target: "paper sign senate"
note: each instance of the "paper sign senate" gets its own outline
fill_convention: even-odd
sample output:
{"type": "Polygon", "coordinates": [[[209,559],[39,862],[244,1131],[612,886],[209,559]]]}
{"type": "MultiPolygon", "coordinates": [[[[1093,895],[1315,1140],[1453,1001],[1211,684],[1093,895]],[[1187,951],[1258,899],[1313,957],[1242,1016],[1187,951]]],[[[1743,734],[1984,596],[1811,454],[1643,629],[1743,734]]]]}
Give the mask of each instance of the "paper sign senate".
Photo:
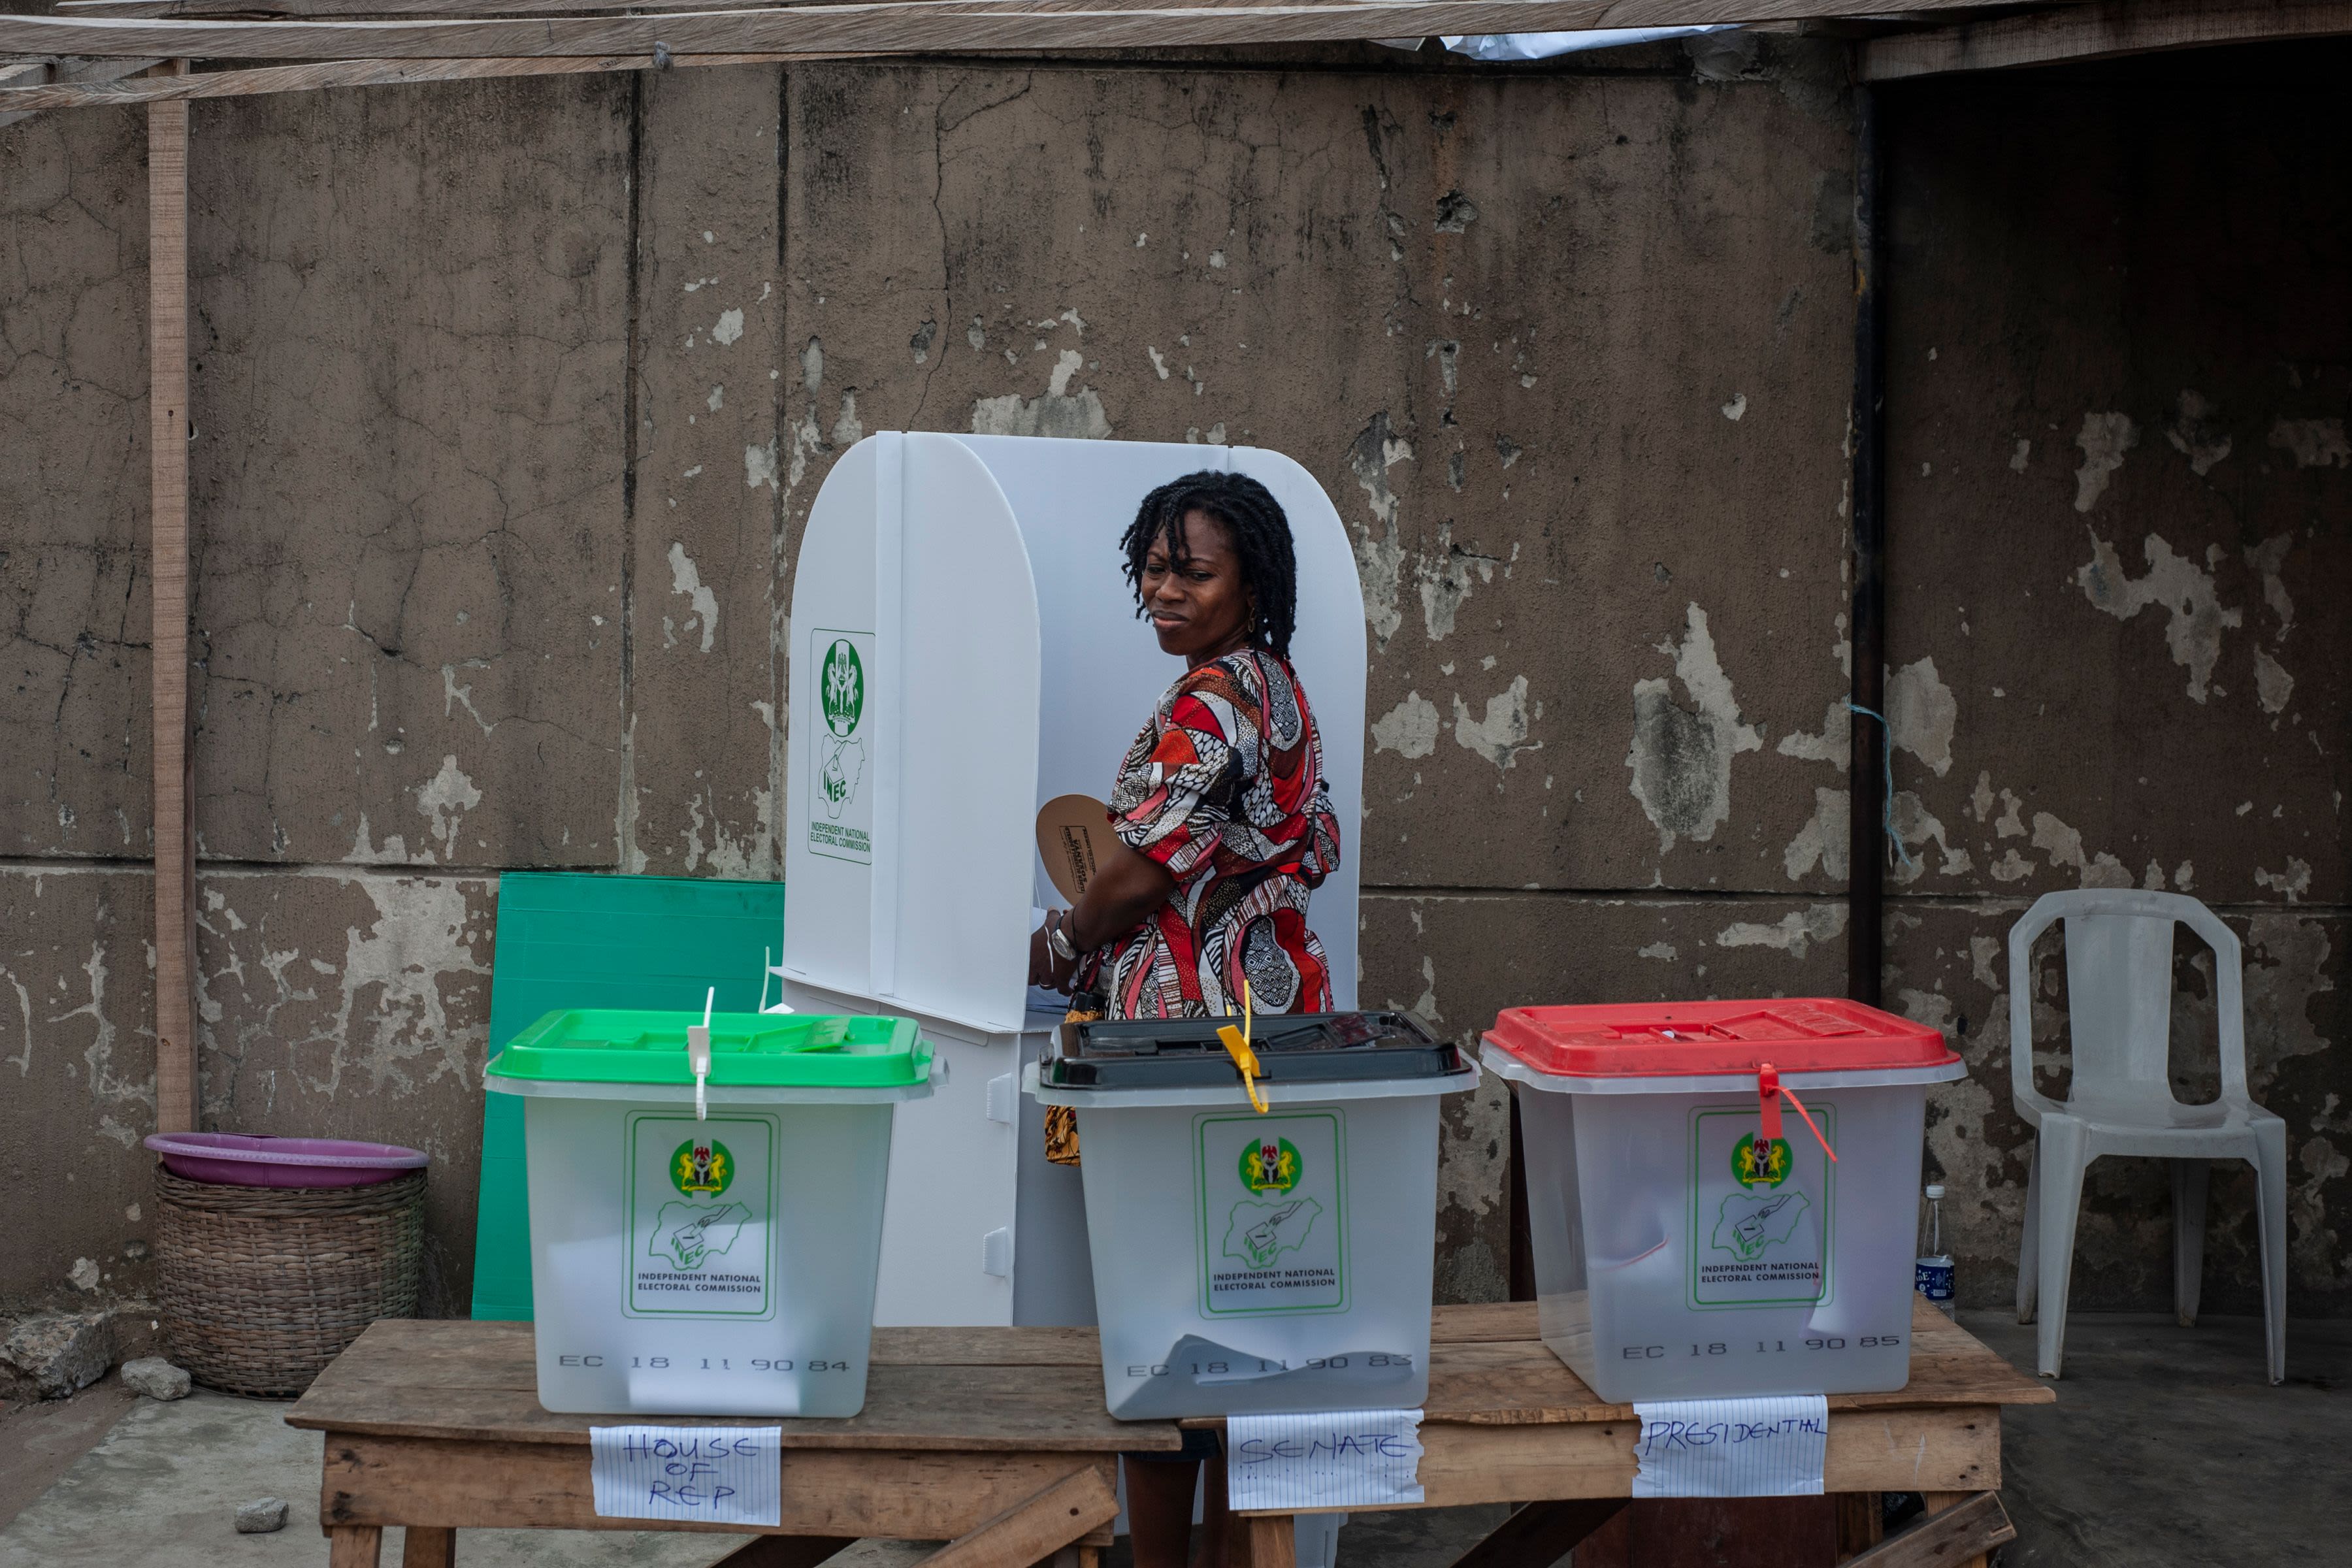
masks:
{"type": "Polygon", "coordinates": [[[765,1318],[773,1311],[771,1226],[775,1119],[757,1116],[711,1116],[707,1121],[664,1113],[635,1113],[627,1127],[631,1259],[625,1310],[634,1317],[682,1313],[765,1318]]]}
{"type": "MultiPolygon", "coordinates": [[[[1739,1110],[1698,1110],[1692,1114],[1691,1306],[1697,1307],[1815,1304],[1826,1300],[1832,1170],[1811,1140],[1762,1139],[1751,1104],[1739,1110]]],[[[1824,1132],[1833,1138],[1833,1106],[1814,1106],[1824,1132]]]]}
{"type": "Polygon", "coordinates": [[[1195,1124],[1196,1163],[1202,1247],[1202,1311],[1213,1317],[1267,1311],[1336,1310],[1346,1306],[1346,1228],[1343,1210],[1345,1137],[1341,1112],[1320,1111],[1291,1116],[1202,1116],[1195,1124]]]}
{"type": "Polygon", "coordinates": [[[812,746],[811,810],[808,820],[811,848],[819,855],[868,864],[872,855],[872,808],[869,681],[872,634],[818,628],[811,634],[808,656],[815,671],[814,697],[824,727],[815,731],[812,746]]]}

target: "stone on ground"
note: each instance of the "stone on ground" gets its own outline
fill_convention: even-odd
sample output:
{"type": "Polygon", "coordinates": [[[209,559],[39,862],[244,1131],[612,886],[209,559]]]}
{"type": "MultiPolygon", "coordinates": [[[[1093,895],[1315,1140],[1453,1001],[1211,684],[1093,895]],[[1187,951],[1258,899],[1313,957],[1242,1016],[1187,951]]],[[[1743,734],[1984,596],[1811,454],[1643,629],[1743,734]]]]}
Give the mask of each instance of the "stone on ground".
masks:
{"type": "Polygon", "coordinates": [[[191,1377],[188,1372],[160,1357],[142,1357],[125,1362],[121,1368],[121,1380],[136,1392],[150,1398],[163,1401],[177,1400],[187,1395],[191,1388],[191,1377]]]}
{"type": "Polygon", "coordinates": [[[112,1363],[115,1342],[110,1314],[103,1310],[34,1313],[6,1324],[0,1337],[0,1397],[22,1400],[62,1398],[101,1379],[112,1363]]]}
{"type": "Polygon", "coordinates": [[[270,1533],[281,1530],[287,1521],[289,1506],[284,1500],[275,1498],[262,1498],[241,1504],[236,1511],[235,1529],[241,1534],[270,1533]]]}

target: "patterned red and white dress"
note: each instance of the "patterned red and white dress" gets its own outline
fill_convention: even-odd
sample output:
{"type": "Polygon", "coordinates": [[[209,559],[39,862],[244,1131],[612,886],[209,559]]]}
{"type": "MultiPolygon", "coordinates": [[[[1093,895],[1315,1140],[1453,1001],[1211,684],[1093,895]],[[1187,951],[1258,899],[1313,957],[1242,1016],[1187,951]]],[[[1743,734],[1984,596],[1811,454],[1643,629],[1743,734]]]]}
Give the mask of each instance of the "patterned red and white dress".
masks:
{"type": "Polygon", "coordinates": [[[1123,763],[1108,805],[1111,825],[1124,843],[1161,864],[1176,880],[1176,894],[1135,929],[1092,955],[1081,984],[1102,994],[1109,1019],[1220,1016],[1242,1011],[1242,977],[1246,973],[1255,1011],[1272,1014],[1328,1011],[1333,1005],[1325,951],[1305,920],[1310,893],[1339,863],[1341,841],[1324,773],[1318,731],[1290,665],[1270,651],[1249,648],[1186,672],[1165,693],[1123,763]]]}

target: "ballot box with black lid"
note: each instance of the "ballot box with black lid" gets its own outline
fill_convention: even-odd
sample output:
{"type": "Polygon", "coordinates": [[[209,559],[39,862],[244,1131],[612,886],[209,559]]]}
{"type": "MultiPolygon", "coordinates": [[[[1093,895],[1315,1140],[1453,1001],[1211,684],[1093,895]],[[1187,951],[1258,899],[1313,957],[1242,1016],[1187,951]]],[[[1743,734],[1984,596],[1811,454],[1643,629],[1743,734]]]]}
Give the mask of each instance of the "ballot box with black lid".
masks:
{"type": "Polygon", "coordinates": [[[1373,1012],[1219,1019],[1073,1024],[1024,1078],[1035,1100],[1076,1110],[1108,1410],[1126,1419],[1417,1405],[1426,1394],[1440,1096],[1475,1085],[1476,1064],[1404,1013],[1373,1012]]]}

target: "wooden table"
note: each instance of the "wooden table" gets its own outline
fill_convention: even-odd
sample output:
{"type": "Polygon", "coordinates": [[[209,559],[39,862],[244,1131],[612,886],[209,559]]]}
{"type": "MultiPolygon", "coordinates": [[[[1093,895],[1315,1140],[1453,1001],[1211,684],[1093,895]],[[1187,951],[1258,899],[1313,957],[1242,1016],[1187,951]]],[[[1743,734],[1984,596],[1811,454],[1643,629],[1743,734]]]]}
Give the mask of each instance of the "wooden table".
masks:
{"type": "MultiPolygon", "coordinates": [[[[1177,1424],[1113,1422],[1104,1410],[1095,1334],[1091,1329],[877,1329],[866,1409],[853,1419],[783,1421],[782,1520],[728,1560],[732,1568],[807,1568],[858,1537],[947,1541],[930,1568],[1093,1568],[1115,1512],[1116,1454],[1180,1447],[1177,1424]]],[[[618,1418],[551,1415],[539,1406],[529,1324],[386,1321],[372,1326],[289,1411],[289,1424],[326,1433],[320,1516],[333,1568],[376,1568],[384,1527],[406,1526],[404,1568],[452,1568],[460,1528],[728,1529],[599,1517],[593,1507],[588,1429],[618,1418]]],[[[1438,1309],[1420,1472],[1428,1508],[1497,1502],[1525,1505],[1464,1564],[1548,1564],[1615,1512],[1631,1492],[1636,1429],[1631,1407],[1603,1404],[1537,1339],[1530,1303],[1438,1309]]],[[[2000,1487],[2000,1405],[2049,1401],[2051,1393],[1922,1303],[1916,1321],[1911,1384],[1899,1393],[1832,1397],[1825,1480],[1853,1504],[1840,1510],[1841,1557],[1875,1542],[1878,1492],[1917,1490],[1945,1508],[2000,1487]]],[[[1234,1568],[1292,1568],[1290,1515],[1238,1515],[1230,1543],[1234,1568]]],[[[1965,1564],[1968,1554],[1886,1559],[1965,1564]]]]}
{"type": "MultiPolygon", "coordinates": [[[[1434,1315],[1431,1384],[1420,1433],[1424,1452],[1418,1471],[1428,1508],[1505,1502],[1526,1505],[1455,1568],[1509,1568],[1550,1562],[1613,1517],[1631,1493],[1639,1427],[1631,1405],[1606,1404],[1536,1338],[1536,1313],[1531,1302],[1439,1308],[1434,1315]]],[[[1931,1515],[1955,1510],[2000,1487],[2000,1405],[2053,1402],[2053,1390],[2009,1363],[1923,1300],[1915,1304],[1910,1381],[1897,1393],[1831,1395],[1824,1489],[1837,1500],[1837,1559],[1843,1561],[1879,1546],[1880,1493],[1921,1492],[1931,1515]]],[[[1917,1542],[1872,1562],[1982,1565],[1982,1552],[1915,1557],[1917,1542]]],[[[1286,1516],[1278,1531],[1277,1558],[1288,1540],[1286,1516]]],[[[1971,1517],[1997,1513],[1997,1503],[1971,1517]]]]}

